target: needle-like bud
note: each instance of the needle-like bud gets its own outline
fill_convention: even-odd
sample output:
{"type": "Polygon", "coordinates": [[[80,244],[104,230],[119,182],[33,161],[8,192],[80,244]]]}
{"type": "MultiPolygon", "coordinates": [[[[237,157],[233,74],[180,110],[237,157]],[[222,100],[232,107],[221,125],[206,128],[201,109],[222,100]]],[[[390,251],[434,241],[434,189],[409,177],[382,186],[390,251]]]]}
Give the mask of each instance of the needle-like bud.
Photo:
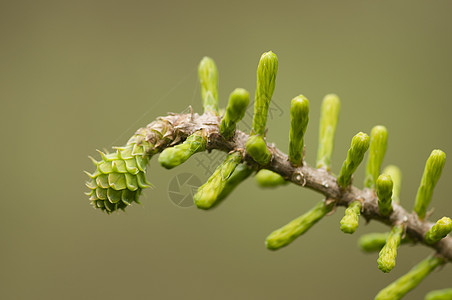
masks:
{"type": "Polygon", "coordinates": [[[342,166],[340,174],[337,180],[338,184],[343,188],[344,188],[350,185],[352,180],[352,176],[363,159],[365,153],[369,147],[369,136],[364,133],[360,132],[354,136],[352,140],[350,149],[348,150],[347,157],[342,166]]]}
{"type": "Polygon", "coordinates": [[[440,177],[445,163],[446,156],[444,152],[440,150],[433,150],[431,154],[426,163],[424,171],[418,191],[416,197],[414,211],[416,212],[420,219],[424,219],[436,184],[440,177]]]}
{"type": "Polygon", "coordinates": [[[407,273],[394,282],[379,292],[375,299],[376,300],[399,300],[403,298],[407,293],[419,285],[422,280],[434,270],[439,266],[443,264],[444,260],[438,257],[431,256],[420,262],[407,273]]]}
{"type": "Polygon", "coordinates": [[[341,219],[340,224],[340,229],[345,233],[347,233],[351,234],[355,232],[358,226],[359,222],[360,210],[361,212],[362,205],[360,201],[354,201],[349,204],[349,205],[345,211],[345,216],[341,219]]]}
{"type": "Polygon", "coordinates": [[[393,186],[393,182],[390,176],[385,174],[383,174],[378,177],[376,184],[377,189],[378,203],[379,211],[382,216],[386,216],[390,214],[392,211],[392,198],[393,186]]]}
{"type": "Polygon", "coordinates": [[[289,139],[289,159],[291,163],[298,166],[302,164],[304,147],[304,135],[306,131],[309,119],[309,102],[307,98],[302,95],[300,95],[292,99],[290,112],[291,118],[291,125],[289,139]]]}
{"type": "Polygon", "coordinates": [[[322,104],[321,111],[319,134],[319,141],[317,157],[317,168],[325,168],[330,171],[331,165],[331,157],[334,145],[334,140],[338,117],[340,109],[340,101],[338,96],[334,94],[329,94],[324,97],[322,104]]]}
{"type": "Polygon", "coordinates": [[[161,153],[158,159],[159,163],[165,168],[170,169],[175,167],[183,163],[194,154],[198,152],[204,151],[206,149],[207,139],[204,132],[201,130],[197,131],[191,135],[181,144],[177,145],[173,147],[167,148],[163,151],[161,153]]]}
{"type": "Polygon", "coordinates": [[[228,155],[223,163],[219,165],[215,171],[205,184],[200,187],[197,192],[194,196],[194,202],[198,208],[204,209],[208,209],[215,205],[219,199],[219,197],[224,189],[228,180],[234,171],[238,164],[240,164],[242,160],[242,155],[239,151],[228,154],[228,155]]]}
{"type": "Polygon", "coordinates": [[[322,201],[309,211],[298,218],[292,221],[283,227],[273,232],[267,237],[266,241],[266,245],[268,249],[272,250],[276,250],[280,248],[288,245],[299,236],[306,232],[308,230],[328,213],[332,210],[333,206],[331,203],[327,205],[322,201]]]}
{"type": "MultiPolygon", "coordinates": [[[[384,246],[389,235],[389,231],[385,233],[373,233],[365,234],[360,237],[358,241],[358,245],[361,249],[362,251],[367,252],[376,252],[381,250],[384,246]]],[[[402,244],[410,242],[410,240],[406,237],[404,238],[403,238],[401,242],[402,244]]]]}
{"type": "Polygon", "coordinates": [[[386,174],[390,176],[393,182],[393,193],[392,198],[393,202],[399,204],[400,202],[400,195],[401,185],[402,175],[400,170],[397,166],[393,165],[389,165],[383,170],[383,174],[386,174]]]}
{"type": "Polygon", "coordinates": [[[438,220],[426,234],[425,237],[425,241],[429,244],[433,244],[439,241],[445,237],[450,233],[452,232],[452,221],[451,219],[447,217],[443,217],[442,219],[438,220]]]}
{"type": "Polygon", "coordinates": [[[384,246],[381,250],[379,254],[378,263],[378,268],[382,271],[386,273],[390,272],[395,266],[395,262],[397,255],[397,249],[401,242],[403,231],[404,230],[402,225],[395,225],[392,229],[388,237],[384,246]]]}
{"type": "Polygon", "coordinates": [[[249,93],[245,89],[237,88],[231,93],[224,117],[222,119],[220,126],[220,133],[227,139],[231,138],[234,133],[236,128],[236,124],[243,118],[249,103],[249,93]]]}
{"type": "Polygon", "coordinates": [[[274,172],[266,169],[262,169],[256,174],[255,179],[259,186],[264,187],[274,187],[289,183],[282,176],[277,173],[274,172]]]}
{"type": "Polygon", "coordinates": [[[216,205],[220,201],[224,199],[242,182],[246,179],[253,173],[253,169],[250,168],[244,164],[239,164],[235,169],[231,176],[227,179],[226,184],[218,198],[216,205]]]}
{"type": "Polygon", "coordinates": [[[203,102],[204,111],[216,112],[218,111],[218,73],[216,65],[214,61],[209,57],[204,57],[199,64],[198,69],[198,75],[200,83],[201,89],[201,94],[203,102]]]}
{"type": "Polygon", "coordinates": [[[425,297],[425,300],[452,300],[452,288],[446,288],[448,289],[437,290],[429,292],[425,297]]]}
{"type": "Polygon", "coordinates": [[[386,152],[387,144],[387,135],[388,137],[387,129],[383,126],[374,126],[371,132],[369,156],[368,157],[366,171],[364,186],[368,188],[375,188],[376,180],[380,174],[380,170],[383,159],[386,152]]]}
{"type": "Polygon", "coordinates": [[[271,158],[271,154],[267,148],[266,144],[262,136],[258,135],[253,135],[251,136],[250,136],[246,143],[246,150],[249,155],[258,163],[261,165],[266,165],[270,162],[271,158]]]}
{"type": "Polygon", "coordinates": [[[266,128],[267,118],[269,105],[275,88],[275,84],[278,67],[278,61],[277,57],[273,52],[269,51],[262,54],[259,63],[257,71],[257,84],[255,96],[254,113],[252,127],[252,133],[259,135],[264,136],[266,128]]]}

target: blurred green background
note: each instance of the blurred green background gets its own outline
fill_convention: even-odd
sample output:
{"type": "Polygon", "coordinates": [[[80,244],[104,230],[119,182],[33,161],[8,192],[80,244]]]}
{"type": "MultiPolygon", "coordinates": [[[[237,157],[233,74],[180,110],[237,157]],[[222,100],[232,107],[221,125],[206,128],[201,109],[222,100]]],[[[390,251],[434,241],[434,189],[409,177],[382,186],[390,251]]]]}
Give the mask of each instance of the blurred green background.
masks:
{"type": "MultiPolygon", "coordinates": [[[[402,203],[411,210],[426,158],[432,149],[439,148],[452,158],[451,122],[452,36],[451,1],[182,1],[0,1],[0,84],[2,149],[2,207],[0,211],[0,299],[372,299],[379,290],[403,274],[432,251],[428,247],[400,247],[396,268],[389,275],[377,270],[377,254],[365,255],[355,245],[361,233],[387,230],[380,224],[363,222],[355,235],[344,235],[339,229],[343,208],[325,219],[289,247],[276,252],[265,250],[264,241],[267,234],[308,210],[322,197],[317,194],[291,185],[273,190],[260,190],[252,179],[244,183],[219,207],[209,212],[175,206],[168,196],[169,183],[178,173],[191,173],[204,182],[210,167],[202,167],[198,161],[208,161],[209,156],[202,154],[181,167],[168,171],[152,161],[147,175],[156,188],[145,191],[141,206],[135,205],[123,213],[107,215],[93,209],[84,194],[86,175],[81,171],[94,169],[87,155],[97,156],[95,150],[124,144],[136,129],[169,112],[182,112],[190,105],[199,113],[201,105],[196,69],[199,60],[206,54],[214,58],[220,71],[220,102],[223,107],[231,90],[241,86],[254,94],[256,66],[261,53],[270,49],[279,56],[279,69],[267,136],[284,151],[288,149],[289,103],[294,96],[303,93],[311,101],[311,120],[306,135],[307,159],[312,165],[316,154],[320,101],[325,94],[335,92],[341,97],[342,105],[333,158],[333,171],[338,172],[353,135],[360,131],[370,132],[373,125],[385,124],[389,131],[389,144],[385,164],[396,163],[403,170],[402,203]]],[[[432,220],[452,213],[452,204],[447,189],[452,179],[452,165],[449,159],[434,194],[432,220]]],[[[452,266],[448,265],[425,280],[407,299],[422,299],[429,290],[452,286],[452,266]]],[[[354,182],[362,187],[362,166],[354,182]]]]}

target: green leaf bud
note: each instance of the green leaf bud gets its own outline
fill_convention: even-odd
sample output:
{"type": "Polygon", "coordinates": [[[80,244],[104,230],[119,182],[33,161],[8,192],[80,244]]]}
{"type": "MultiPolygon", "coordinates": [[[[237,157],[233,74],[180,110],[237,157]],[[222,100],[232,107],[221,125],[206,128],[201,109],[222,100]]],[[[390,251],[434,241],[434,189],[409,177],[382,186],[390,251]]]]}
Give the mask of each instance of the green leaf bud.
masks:
{"type": "Polygon", "coordinates": [[[289,139],[289,161],[293,164],[298,166],[302,164],[304,147],[304,135],[306,131],[309,119],[309,102],[307,98],[302,95],[300,95],[292,99],[290,112],[291,118],[291,125],[289,139]]]}
{"type": "Polygon", "coordinates": [[[392,211],[392,198],[393,186],[393,182],[390,176],[385,174],[383,174],[378,177],[376,185],[377,189],[378,203],[379,211],[382,216],[386,216],[390,214],[392,211]]]}
{"type": "Polygon", "coordinates": [[[422,261],[414,267],[406,274],[401,277],[397,280],[379,292],[375,298],[375,300],[399,300],[403,298],[407,293],[419,285],[422,280],[434,270],[439,266],[443,264],[444,260],[438,257],[431,256],[426,259],[422,261]]]}
{"type": "Polygon", "coordinates": [[[266,144],[263,138],[259,135],[253,135],[251,136],[250,136],[246,143],[246,150],[249,155],[258,163],[261,165],[266,165],[270,162],[271,158],[271,154],[267,148],[266,144]]]}
{"type": "Polygon", "coordinates": [[[340,174],[337,180],[338,184],[343,188],[344,188],[350,185],[352,180],[352,176],[363,159],[365,153],[369,147],[369,136],[364,133],[360,132],[354,136],[352,140],[350,149],[348,150],[347,157],[342,166],[340,174]]]}
{"type": "Polygon", "coordinates": [[[383,170],[383,174],[387,174],[388,175],[392,178],[393,184],[393,193],[392,198],[393,202],[399,204],[400,202],[400,196],[399,198],[401,187],[401,182],[402,176],[401,171],[397,166],[393,165],[389,165],[383,170]]]}
{"type": "Polygon", "coordinates": [[[386,273],[390,272],[395,266],[395,262],[397,255],[397,249],[401,242],[402,235],[404,230],[402,225],[395,225],[392,229],[388,237],[384,246],[381,250],[379,254],[378,263],[378,268],[382,271],[386,273]]]}
{"type": "Polygon", "coordinates": [[[273,232],[267,237],[266,241],[266,245],[268,249],[272,250],[276,250],[280,248],[288,245],[298,237],[307,231],[316,223],[332,210],[334,205],[332,204],[324,205],[326,204],[322,201],[309,211],[298,218],[292,221],[283,227],[273,232]]]}
{"type": "Polygon", "coordinates": [[[227,139],[231,138],[234,133],[236,128],[236,124],[243,118],[249,103],[249,93],[245,89],[237,88],[231,93],[224,117],[222,118],[220,126],[220,133],[227,139]]]}
{"type": "Polygon", "coordinates": [[[329,171],[331,167],[331,157],[334,145],[334,140],[337,123],[340,109],[340,101],[338,96],[334,94],[329,94],[324,97],[322,104],[321,111],[319,134],[319,143],[317,157],[317,168],[325,168],[329,171]]]}
{"type": "Polygon", "coordinates": [[[243,158],[241,152],[233,152],[228,155],[223,163],[219,165],[212,175],[205,184],[198,188],[197,192],[194,196],[194,202],[198,208],[204,209],[208,209],[212,207],[216,204],[219,199],[222,192],[226,185],[228,179],[230,178],[238,164],[240,164],[243,158]]]}
{"type": "Polygon", "coordinates": [[[223,189],[220,194],[216,203],[218,204],[218,202],[224,199],[242,182],[246,179],[253,173],[253,169],[250,168],[244,164],[239,164],[235,169],[231,176],[227,179],[225,187],[223,189]]]}
{"type": "Polygon", "coordinates": [[[257,71],[257,84],[255,96],[254,111],[252,126],[252,134],[263,135],[265,134],[267,119],[269,105],[275,88],[275,84],[278,67],[278,61],[277,57],[273,52],[269,51],[262,54],[259,63],[257,71]]]}
{"type": "Polygon", "coordinates": [[[366,234],[361,236],[358,241],[358,245],[362,251],[367,252],[371,252],[380,251],[384,246],[389,235],[388,231],[385,233],[372,233],[366,234]]]}
{"type": "Polygon", "coordinates": [[[386,152],[387,144],[387,138],[388,134],[387,129],[383,126],[374,126],[371,132],[369,157],[368,157],[364,185],[368,188],[375,188],[376,180],[380,174],[380,170],[383,159],[386,152]]]}
{"type": "Polygon", "coordinates": [[[433,150],[431,154],[426,163],[424,171],[418,191],[416,197],[414,211],[416,212],[420,219],[425,219],[426,212],[431,200],[434,188],[440,177],[445,163],[446,156],[444,152],[440,150],[433,150]]]}
{"type": "Polygon", "coordinates": [[[427,294],[425,298],[425,300],[452,300],[452,288],[449,288],[445,289],[432,291],[427,294]]]}
{"type": "Polygon", "coordinates": [[[198,75],[200,83],[201,89],[201,94],[203,102],[204,111],[217,112],[218,110],[218,73],[216,65],[214,61],[209,57],[204,57],[199,64],[198,69],[198,75]]]}
{"type": "MultiPolygon", "coordinates": [[[[358,245],[361,250],[365,252],[376,252],[381,250],[384,246],[389,235],[389,231],[384,233],[373,233],[365,234],[360,237],[358,241],[358,245]]],[[[401,244],[403,244],[411,242],[411,240],[407,237],[406,237],[401,240],[401,244]]]]}
{"type": "Polygon", "coordinates": [[[286,184],[289,183],[282,176],[277,173],[274,172],[266,169],[262,169],[256,174],[255,179],[259,186],[264,187],[274,187],[286,184]]]}
{"type": "Polygon", "coordinates": [[[360,210],[361,212],[362,205],[360,201],[352,201],[348,206],[343,217],[340,222],[340,228],[342,232],[351,234],[355,232],[358,226],[359,222],[360,210]]]}
{"type": "Polygon", "coordinates": [[[158,159],[159,163],[165,168],[170,169],[178,166],[183,163],[189,158],[196,153],[206,150],[207,138],[202,130],[201,130],[195,132],[191,135],[181,144],[168,148],[161,152],[158,159]]]}
{"type": "Polygon", "coordinates": [[[90,179],[86,184],[90,191],[86,193],[90,198],[91,204],[95,207],[107,213],[111,213],[120,209],[123,210],[134,202],[139,203],[139,196],[143,189],[152,186],[146,179],[146,171],[147,165],[150,159],[156,152],[152,144],[146,141],[144,133],[139,132],[129,140],[126,146],[122,147],[115,147],[115,153],[105,154],[99,150],[102,160],[98,161],[91,157],[90,158],[97,168],[93,174],[87,173],[90,179]]]}
{"type": "Polygon", "coordinates": [[[433,244],[439,241],[445,237],[450,233],[452,232],[452,221],[451,219],[447,217],[443,217],[443,218],[437,221],[427,233],[426,232],[425,239],[426,243],[431,244],[433,244]]]}

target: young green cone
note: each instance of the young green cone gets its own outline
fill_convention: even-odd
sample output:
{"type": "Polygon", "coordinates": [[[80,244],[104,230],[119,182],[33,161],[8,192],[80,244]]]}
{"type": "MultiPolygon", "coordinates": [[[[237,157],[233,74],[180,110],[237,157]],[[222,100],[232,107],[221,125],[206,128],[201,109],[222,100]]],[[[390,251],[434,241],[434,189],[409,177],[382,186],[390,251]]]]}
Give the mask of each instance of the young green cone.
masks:
{"type": "Polygon", "coordinates": [[[452,300],[452,288],[448,288],[448,289],[437,290],[433,291],[430,292],[426,295],[425,300],[452,300]]]}
{"type": "Polygon", "coordinates": [[[254,113],[252,127],[252,134],[264,136],[265,134],[267,119],[269,105],[275,88],[275,84],[278,67],[278,61],[277,57],[273,52],[269,51],[262,54],[259,63],[257,71],[257,84],[255,96],[254,113]]]}
{"type": "Polygon", "coordinates": [[[358,226],[359,222],[360,210],[361,212],[362,205],[360,201],[354,201],[349,204],[349,205],[345,211],[345,216],[341,219],[340,224],[340,229],[345,233],[347,233],[351,234],[355,232],[358,226]]]}
{"type": "Polygon", "coordinates": [[[234,133],[236,128],[236,124],[243,118],[249,103],[249,93],[245,89],[237,88],[231,93],[224,117],[222,118],[220,126],[220,133],[227,139],[231,138],[234,133]]]}
{"type": "Polygon", "coordinates": [[[309,102],[307,98],[302,95],[300,95],[292,99],[290,112],[291,118],[291,125],[289,139],[289,161],[293,164],[298,166],[302,164],[304,147],[304,135],[306,131],[309,119],[309,102]]]}
{"type": "Polygon", "coordinates": [[[392,201],[395,203],[399,204],[400,202],[400,196],[399,198],[401,187],[401,182],[402,176],[401,171],[397,166],[393,165],[389,165],[383,170],[383,174],[386,174],[390,176],[393,182],[393,190],[392,201]]]}
{"type": "Polygon", "coordinates": [[[299,236],[306,232],[308,230],[334,208],[332,204],[324,205],[326,204],[322,201],[309,211],[298,218],[292,221],[288,224],[277,230],[273,232],[267,237],[266,241],[266,245],[268,249],[272,250],[276,250],[280,248],[288,245],[299,236]]]}
{"type": "Polygon", "coordinates": [[[158,159],[159,163],[165,168],[170,169],[178,166],[183,163],[189,158],[196,153],[206,150],[207,139],[204,132],[201,130],[195,132],[191,135],[181,144],[168,148],[161,152],[158,159]]]}
{"type": "Polygon", "coordinates": [[[395,225],[392,229],[388,237],[384,246],[381,250],[379,254],[378,263],[378,268],[382,271],[386,273],[390,272],[395,266],[395,262],[397,255],[397,249],[401,242],[402,235],[404,230],[402,225],[395,225]]]}
{"type": "Polygon", "coordinates": [[[452,232],[452,221],[451,219],[447,217],[443,217],[442,219],[438,220],[426,234],[425,237],[425,241],[429,244],[433,244],[439,241],[445,237],[450,233],[452,232]]]}
{"type": "Polygon", "coordinates": [[[105,154],[99,151],[102,157],[102,161],[97,161],[92,158],[91,159],[96,166],[96,171],[92,174],[86,172],[91,179],[86,185],[91,190],[87,194],[93,206],[106,212],[111,213],[120,209],[124,210],[128,206],[134,202],[139,203],[138,199],[142,190],[150,186],[146,179],[146,171],[147,165],[152,155],[156,153],[154,146],[145,140],[146,134],[143,130],[136,133],[128,142],[126,146],[122,147],[116,147],[115,153],[105,154]]]}
{"type": "Polygon", "coordinates": [[[325,168],[329,171],[331,167],[331,157],[333,149],[334,144],[334,140],[337,122],[340,109],[340,101],[338,96],[334,94],[329,94],[324,97],[322,104],[321,111],[319,134],[319,143],[317,157],[317,168],[325,168]]]}
{"type": "Polygon", "coordinates": [[[282,176],[277,173],[274,172],[266,169],[262,169],[256,174],[255,178],[257,183],[262,187],[274,187],[286,184],[289,183],[282,176]]]}
{"type": "Polygon", "coordinates": [[[386,216],[390,214],[392,211],[392,198],[393,186],[393,182],[390,176],[385,174],[383,174],[378,177],[378,179],[376,183],[378,200],[378,205],[380,213],[382,216],[386,216]]]}
{"type": "Polygon", "coordinates": [[[198,75],[200,83],[201,89],[201,94],[203,101],[204,112],[218,112],[218,73],[216,65],[214,61],[209,57],[204,57],[199,64],[198,69],[198,75]]]}
{"type": "Polygon", "coordinates": [[[208,209],[215,205],[219,199],[221,194],[224,189],[226,185],[227,181],[233,173],[238,164],[240,164],[243,158],[241,152],[233,152],[228,155],[223,163],[219,165],[215,171],[205,184],[200,187],[197,192],[194,196],[194,201],[197,207],[203,209],[208,209]]]}
{"type": "Polygon", "coordinates": [[[376,180],[380,174],[380,170],[383,159],[386,152],[387,144],[387,135],[388,137],[387,129],[383,126],[374,126],[371,132],[369,156],[368,157],[366,171],[364,186],[368,188],[375,188],[376,180]]]}
{"type": "Polygon", "coordinates": [[[400,300],[404,296],[410,291],[419,285],[421,281],[435,269],[444,263],[444,260],[438,257],[431,256],[426,259],[422,261],[414,267],[406,274],[401,277],[397,280],[379,292],[375,298],[375,300],[400,300]]]}
{"type": "Polygon", "coordinates": [[[445,162],[446,156],[444,152],[440,150],[433,150],[431,154],[426,163],[420,186],[417,193],[414,210],[416,212],[420,219],[424,219],[426,214],[427,209],[431,200],[434,188],[441,175],[445,162]]]}
{"type": "Polygon", "coordinates": [[[271,158],[271,154],[267,148],[266,144],[262,136],[258,135],[253,135],[251,136],[250,136],[246,143],[246,150],[249,155],[258,163],[261,165],[266,165],[270,162],[271,158]]]}
{"type": "Polygon", "coordinates": [[[345,188],[351,184],[353,174],[356,170],[359,165],[362,161],[365,153],[369,147],[369,136],[364,133],[360,132],[354,136],[352,140],[350,149],[348,150],[347,157],[342,166],[340,174],[337,180],[338,184],[343,188],[345,188]]]}

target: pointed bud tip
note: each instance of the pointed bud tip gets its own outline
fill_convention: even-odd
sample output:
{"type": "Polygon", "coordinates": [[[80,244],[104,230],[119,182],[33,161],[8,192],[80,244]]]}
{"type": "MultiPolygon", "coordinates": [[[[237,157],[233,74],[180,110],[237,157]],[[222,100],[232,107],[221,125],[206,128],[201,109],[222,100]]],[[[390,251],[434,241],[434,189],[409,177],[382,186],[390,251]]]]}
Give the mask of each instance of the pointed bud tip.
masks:
{"type": "Polygon", "coordinates": [[[377,189],[383,191],[388,191],[386,192],[392,191],[393,187],[393,182],[391,176],[386,174],[383,174],[379,176],[377,180],[377,189]]]}

